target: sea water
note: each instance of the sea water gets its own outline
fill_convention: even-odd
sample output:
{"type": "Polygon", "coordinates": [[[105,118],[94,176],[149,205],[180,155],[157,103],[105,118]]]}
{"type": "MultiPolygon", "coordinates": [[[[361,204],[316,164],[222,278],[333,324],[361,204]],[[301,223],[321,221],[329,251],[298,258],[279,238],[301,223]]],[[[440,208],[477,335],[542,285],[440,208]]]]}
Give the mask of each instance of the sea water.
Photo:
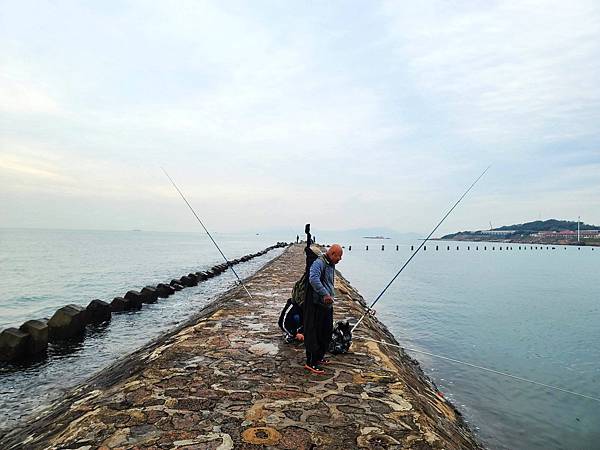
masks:
{"type": "MultiPolygon", "coordinates": [[[[432,241],[414,259],[376,305],[377,314],[403,346],[456,359],[600,398],[600,289],[596,280],[600,263],[600,248],[551,246],[534,248],[503,244],[432,241]]],[[[220,263],[220,256],[206,236],[200,233],[174,233],[25,230],[0,230],[0,328],[17,325],[28,319],[51,315],[58,307],[70,303],[85,305],[94,297],[106,300],[144,286],[166,281],[220,263]]],[[[458,407],[471,427],[490,449],[600,449],[600,403],[536,386],[422,354],[412,353],[445,396],[458,407]]],[[[86,339],[67,348],[52,349],[46,359],[22,367],[12,366],[0,368],[0,428],[9,428],[74,385],[185,320],[234,283],[233,273],[228,272],[137,311],[116,315],[107,327],[87,331],[86,339]]],[[[321,232],[324,238],[340,242],[346,249],[338,268],[369,302],[376,297],[420,242],[364,239],[349,234],[329,236],[321,232]]],[[[234,258],[260,250],[281,240],[292,241],[292,236],[277,234],[214,235],[228,257],[234,258]]],[[[282,250],[277,250],[235,267],[241,276],[248,276],[282,250]]]]}
{"type": "MultiPolygon", "coordinates": [[[[13,230],[1,229],[0,234],[0,329],[19,325],[30,319],[49,317],[60,307],[72,303],[85,306],[93,299],[98,298],[108,302],[132,289],[138,290],[147,285],[153,285],[209,268],[224,261],[205,233],[180,233],[44,230],[13,230]]],[[[154,304],[144,305],[142,310],[115,314],[107,326],[86,329],[84,339],[64,345],[49,347],[47,358],[20,364],[0,364],[0,431],[11,428],[70,388],[189,318],[218,295],[235,284],[235,275],[229,270],[218,276],[178,292],[154,304]]],[[[291,236],[246,234],[240,235],[214,233],[214,237],[227,257],[232,259],[260,251],[278,241],[291,240],[291,236]]],[[[279,248],[234,267],[240,277],[247,277],[284,250],[279,248]]]]}
{"type": "MultiPolygon", "coordinates": [[[[568,246],[521,246],[517,244],[429,241],[426,251],[420,251],[376,305],[377,316],[386,323],[402,346],[460,360],[594,397],[600,398],[600,286],[598,279],[600,264],[600,248],[568,246]]],[[[455,404],[487,447],[494,449],[600,449],[600,403],[421,354],[407,352],[418,361],[443,394],[455,404]]],[[[390,240],[354,239],[351,251],[346,250],[338,269],[370,302],[378,295],[412,253],[410,247],[390,240]]]]}

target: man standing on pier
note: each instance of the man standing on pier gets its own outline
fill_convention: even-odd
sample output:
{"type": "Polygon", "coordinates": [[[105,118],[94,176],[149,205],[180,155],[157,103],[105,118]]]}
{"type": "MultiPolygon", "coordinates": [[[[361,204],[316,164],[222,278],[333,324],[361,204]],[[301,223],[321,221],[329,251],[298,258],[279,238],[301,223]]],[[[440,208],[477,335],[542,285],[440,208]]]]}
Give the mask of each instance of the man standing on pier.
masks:
{"type": "Polygon", "coordinates": [[[325,374],[321,366],[328,362],[324,357],[329,348],[333,329],[334,278],[335,274],[335,266],[342,258],[343,250],[339,244],[334,244],[329,249],[326,254],[319,257],[312,263],[309,273],[309,284],[311,289],[308,289],[305,305],[304,320],[304,335],[307,359],[305,369],[317,374],[325,374]]]}

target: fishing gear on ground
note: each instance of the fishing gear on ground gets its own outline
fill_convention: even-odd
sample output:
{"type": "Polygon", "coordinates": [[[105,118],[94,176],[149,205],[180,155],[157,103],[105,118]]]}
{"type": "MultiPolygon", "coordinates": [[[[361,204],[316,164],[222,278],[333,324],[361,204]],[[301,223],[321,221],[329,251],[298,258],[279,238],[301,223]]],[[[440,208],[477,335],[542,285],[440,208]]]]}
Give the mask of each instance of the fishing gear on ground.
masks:
{"type": "Polygon", "coordinates": [[[348,352],[352,343],[352,334],[350,322],[347,320],[336,322],[333,331],[329,349],[329,353],[334,354],[342,354],[348,352]]]}

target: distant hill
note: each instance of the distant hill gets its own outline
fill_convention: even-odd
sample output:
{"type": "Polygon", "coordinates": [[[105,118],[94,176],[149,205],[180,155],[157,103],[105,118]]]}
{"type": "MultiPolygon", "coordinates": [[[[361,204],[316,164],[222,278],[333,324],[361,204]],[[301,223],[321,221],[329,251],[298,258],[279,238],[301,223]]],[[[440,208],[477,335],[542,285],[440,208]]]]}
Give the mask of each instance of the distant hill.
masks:
{"type": "MultiPolygon", "coordinates": [[[[560,231],[567,230],[576,231],[578,222],[574,221],[569,221],[553,219],[542,221],[536,221],[493,228],[488,231],[514,231],[515,234],[528,235],[543,231],[560,231]]],[[[482,230],[478,231],[462,231],[443,236],[442,239],[451,239],[461,235],[477,235],[489,230],[482,230]]],[[[599,230],[600,226],[596,225],[586,224],[580,222],[580,230],[599,230]]]]}
{"type": "MultiPolygon", "coordinates": [[[[553,219],[543,221],[536,221],[494,228],[493,230],[500,231],[510,230],[526,232],[527,231],[533,232],[546,231],[559,231],[566,230],[577,231],[577,221],[568,221],[553,219]]],[[[600,229],[600,226],[595,225],[585,224],[580,222],[580,230],[596,230],[600,229]]]]}

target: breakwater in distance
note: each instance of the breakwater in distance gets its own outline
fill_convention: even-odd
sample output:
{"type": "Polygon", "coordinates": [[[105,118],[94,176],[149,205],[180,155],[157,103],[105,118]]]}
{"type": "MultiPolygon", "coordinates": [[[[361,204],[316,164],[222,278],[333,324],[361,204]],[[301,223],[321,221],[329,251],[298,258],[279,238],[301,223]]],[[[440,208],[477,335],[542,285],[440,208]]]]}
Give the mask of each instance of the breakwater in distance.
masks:
{"type": "MultiPolygon", "coordinates": [[[[470,245],[457,245],[454,243],[451,245],[442,244],[442,245],[433,243],[422,247],[422,251],[449,251],[453,250],[474,251],[526,251],[561,250],[559,249],[567,250],[567,246],[563,245],[518,244],[495,243],[492,241],[476,242],[470,245]]],[[[399,244],[393,245],[377,244],[369,246],[364,244],[354,245],[354,250],[363,250],[367,251],[371,248],[372,251],[386,251],[399,251],[401,247],[408,246],[399,244]]],[[[582,244],[572,244],[571,247],[576,247],[580,250],[585,250],[594,251],[594,246],[582,244]]],[[[342,245],[342,248],[352,252],[353,244],[342,245]]],[[[418,245],[410,245],[410,251],[415,251],[419,246],[418,245]]],[[[323,246],[328,248],[332,244],[323,244],[323,246]]]]}
{"type": "MultiPolygon", "coordinates": [[[[293,245],[245,282],[254,299],[250,299],[239,286],[221,295],[192,319],[118,362],[64,395],[48,408],[38,412],[22,427],[10,431],[0,439],[0,448],[75,448],[105,446],[109,448],[246,448],[255,445],[273,448],[396,448],[473,449],[480,448],[457,411],[422,372],[417,363],[401,351],[368,340],[355,340],[350,353],[333,357],[323,376],[308,374],[303,369],[304,349],[284,342],[277,324],[277,318],[295,282],[304,269],[303,246],[293,245]]],[[[358,319],[364,310],[364,299],[339,275],[335,281],[339,299],[335,307],[335,319],[358,319]]],[[[386,327],[374,317],[368,317],[356,332],[359,336],[396,343],[386,327]]]]}
{"type": "Polygon", "coordinates": [[[14,361],[41,357],[47,350],[49,341],[59,346],[64,341],[80,337],[84,334],[86,326],[100,325],[111,320],[113,313],[141,309],[143,304],[151,304],[157,302],[159,298],[166,298],[186,287],[196,286],[201,282],[218,275],[233,266],[265,254],[270,250],[287,246],[285,242],[280,242],[259,252],[243,256],[214,266],[207,270],[190,273],[167,283],[160,283],[155,286],[146,286],[139,291],[130,289],[123,297],[115,297],[110,304],[98,299],[92,300],[85,308],[79,305],[71,304],[59,308],[50,319],[45,318],[28,320],[18,328],[10,327],[0,331],[0,361],[14,361]]]}

